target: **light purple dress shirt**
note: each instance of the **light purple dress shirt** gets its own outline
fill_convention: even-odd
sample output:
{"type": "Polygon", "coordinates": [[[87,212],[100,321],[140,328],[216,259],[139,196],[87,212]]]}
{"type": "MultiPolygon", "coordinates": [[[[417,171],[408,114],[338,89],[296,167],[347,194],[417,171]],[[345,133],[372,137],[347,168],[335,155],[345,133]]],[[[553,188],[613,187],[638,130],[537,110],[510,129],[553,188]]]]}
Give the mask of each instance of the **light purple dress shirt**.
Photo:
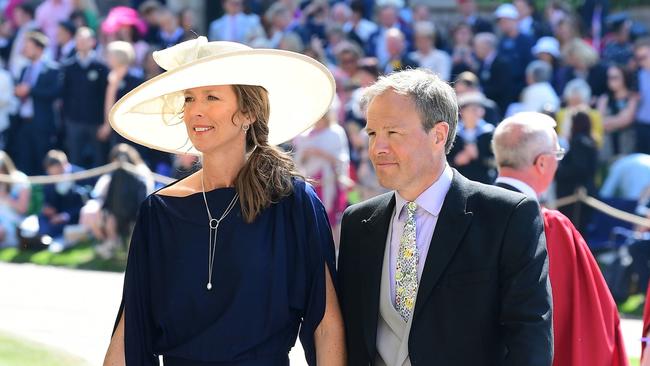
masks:
{"type": "MultiPolygon", "coordinates": [[[[415,217],[416,223],[416,244],[418,251],[418,283],[419,283],[426,260],[431,241],[444,200],[450,188],[453,176],[453,170],[447,165],[438,180],[434,183],[416,198],[417,208],[415,217]]],[[[390,244],[390,282],[391,298],[394,306],[395,304],[395,274],[400,242],[407,216],[404,207],[408,201],[395,192],[396,203],[391,222],[388,241],[390,244]]]]}

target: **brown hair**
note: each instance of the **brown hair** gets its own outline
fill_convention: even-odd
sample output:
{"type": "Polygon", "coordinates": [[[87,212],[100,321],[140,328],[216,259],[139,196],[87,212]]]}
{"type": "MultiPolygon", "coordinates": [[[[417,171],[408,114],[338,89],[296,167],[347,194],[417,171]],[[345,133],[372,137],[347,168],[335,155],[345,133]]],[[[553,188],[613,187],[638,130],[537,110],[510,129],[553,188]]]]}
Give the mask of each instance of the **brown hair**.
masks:
{"type": "Polygon", "coordinates": [[[288,154],[273,146],[268,143],[270,106],[268,92],[261,86],[233,85],[233,90],[237,96],[238,106],[238,111],[248,117],[253,121],[246,135],[246,151],[250,153],[250,157],[236,178],[235,186],[240,195],[239,199],[244,220],[248,223],[252,223],[261,211],[293,192],[293,177],[302,177],[296,170],[294,162],[288,154]]]}

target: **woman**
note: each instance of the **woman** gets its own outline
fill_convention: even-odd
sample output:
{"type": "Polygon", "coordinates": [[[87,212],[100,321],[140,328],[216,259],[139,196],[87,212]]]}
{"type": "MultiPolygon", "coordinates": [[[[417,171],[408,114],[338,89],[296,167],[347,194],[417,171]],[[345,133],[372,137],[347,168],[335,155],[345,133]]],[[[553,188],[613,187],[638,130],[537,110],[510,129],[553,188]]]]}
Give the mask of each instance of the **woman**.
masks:
{"type": "Polygon", "coordinates": [[[342,321],[333,284],[335,275],[333,242],[325,210],[311,187],[299,177],[289,156],[272,146],[292,138],[309,127],[325,113],[334,95],[333,79],[324,66],[303,55],[277,50],[255,50],[243,45],[226,42],[208,42],[204,36],[155,53],[155,59],[167,72],[142,85],[117,103],[111,112],[111,122],[114,129],[129,139],[163,151],[201,155],[203,169],[147,197],[141,206],[131,242],[122,302],[105,364],[149,365],[157,365],[160,354],[166,365],[222,365],[255,366],[288,365],[288,353],[300,329],[301,342],[310,365],[342,365],[345,358],[342,321]]]}
{"type": "Polygon", "coordinates": [[[625,155],[633,153],[635,147],[636,135],[633,127],[639,102],[639,95],[634,90],[635,78],[635,74],[627,70],[622,65],[611,65],[607,71],[607,80],[608,92],[598,99],[597,108],[603,116],[603,125],[605,132],[605,137],[602,155],[603,160],[610,161],[618,155],[625,155]]]}
{"type": "MultiPolygon", "coordinates": [[[[591,122],[589,114],[583,111],[579,111],[572,114],[571,133],[569,143],[570,148],[563,159],[559,164],[555,177],[556,181],[556,194],[558,198],[562,198],[570,196],[574,194],[578,188],[582,187],[586,189],[589,195],[595,194],[595,178],[597,166],[598,149],[591,133],[591,122]]],[[[589,213],[586,206],[579,202],[572,205],[562,207],[558,210],[571,219],[580,232],[585,233],[586,226],[589,221],[589,213]]]]}
{"type": "Polygon", "coordinates": [[[108,155],[111,163],[120,162],[135,165],[136,172],[122,170],[102,175],[98,180],[91,193],[91,199],[87,201],[81,210],[79,222],[96,239],[101,242],[95,249],[98,255],[103,258],[111,258],[115,249],[121,246],[122,240],[127,237],[132,228],[138,206],[146,194],[153,192],[155,183],[149,169],[140,156],[136,149],[129,145],[122,143],[115,146],[108,155]]]}
{"type": "Polygon", "coordinates": [[[343,212],[347,206],[347,199],[346,194],[349,178],[349,164],[350,160],[349,145],[345,130],[338,124],[336,116],[339,110],[335,106],[340,103],[334,103],[329,112],[322,118],[316,124],[311,130],[302,134],[294,140],[295,160],[300,170],[307,176],[316,180],[316,191],[326,210],[330,223],[337,229],[343,212]]]}
{"type": "Polygon", "coordinates": [[[449,155],[452,165],[464,176],[471,180],[487,184],[493,184],[496,177],[496,172],[492,150],[490,146],[494,129],[494,125],[490,124],[484,120],[485,110],[483,106],[485,97],[481,92],[468,92],[458,97],[459,112],[461,117],[457,129],[457,136],[453,147],[449,155]]]}
{"type": "Polygon", "coordinates": [[[454,45],[453,44],[452,57],[452,66],[450,80],[455,80],[458,75],[466,71],[472,71],[478,68],[473,57],[472,44],[473,34],[471,26],[468,24],[463,22],[458,24],[454,27],[452,32],[454,45]]]}
{"type": "Polygon", "coordinates": [[[12,183],[0,182],[0,247],[18,245],[18,238],[16,234],[16,227],[24,218],[29,208],[31,196],[31,187],[26,175],[16,169],[14,164],[8,154],[0,150],[0,174],[10,176],[12,183]]]}
{"type": "MultiPolygon", "coordinates": [[[[131,69],[135,59],[135,54],[134,49],[130,43],[123,41],[115,41],[108,44],[106,53],[107,64],[109,68],[108,81],[106,89],[104,106],[105,114],[105,123],[98,129],[97,138],[101,141],[107,141],[112,148],[116,145],[125,141],[122,137],[112,132],[108,120],[108,114],[115,102],[137,86],[142,83],[142,79],[134,73],[131,69]]],[[[147,151],[143,148],[139,147],[141,154],[147,151]]]]}
{"type": "Polygon", "coordinates": [[[602,115],[598,110],[591,108],[590,104],[591,96],[591,89],[585,80],[579,79],[574,79],[567,84],[563,94],[563,98],[566,104],[565,108],[561,108],[556,115],[557,126],[556,127],[561,146],[567,149],[570,138],[572,129],[572,117],[577,111],[582,111],[588,114],[591,122],[591,134],[600,149],[602,145],[604,137],[602,115]]]}
{"type": "Polygon", "coordinates": [[[452,63],[451,58],[446,52],[436,48],[435,41],[436,36],[434,23],[429,21],[416,22],[414,26],[416,50],[410,53],[410,57],[417,62],[419,66],[430,70],[441,77],[444,81],[449,81],[452,63]]]}

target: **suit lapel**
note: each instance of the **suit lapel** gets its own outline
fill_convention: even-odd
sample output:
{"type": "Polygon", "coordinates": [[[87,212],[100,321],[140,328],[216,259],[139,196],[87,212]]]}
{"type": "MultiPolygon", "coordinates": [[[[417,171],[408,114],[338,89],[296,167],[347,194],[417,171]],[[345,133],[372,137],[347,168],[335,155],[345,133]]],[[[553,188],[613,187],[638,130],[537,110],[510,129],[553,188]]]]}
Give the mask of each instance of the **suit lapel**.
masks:
{"type": "Polygon", "coordinates": [[[452,183],[443,203],[433,235],[419,286],[413,318],[415,323],[416,318],[422,310],[424,303],[430,295],[457,249],[471,221],[472,213],[465,211],[468,197],[467,187],[468,181],[455,170],[452,183]]]}
{"type": "Polygon", "coordinates": [[[362,220],[362,226],[364,230],[361,246],[361,265],[363,278],[361,291],[363,296],[362,301],[365,309],[363,322],[367,348],[372,356],[376,347],[377,321],[378,321],[382,266],[390,221],[395,204],[394,194],[385,194],[378,203],[373,213],[369,218],[362,220]]]}

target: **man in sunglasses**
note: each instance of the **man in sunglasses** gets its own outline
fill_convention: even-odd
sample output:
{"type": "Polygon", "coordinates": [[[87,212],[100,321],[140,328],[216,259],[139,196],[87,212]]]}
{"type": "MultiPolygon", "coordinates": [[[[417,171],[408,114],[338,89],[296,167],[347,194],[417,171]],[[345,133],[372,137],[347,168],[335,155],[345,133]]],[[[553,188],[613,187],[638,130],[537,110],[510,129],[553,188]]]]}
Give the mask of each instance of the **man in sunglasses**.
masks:
{"type": "MultiPolygon", "coordinates": [[[[568,218],[558,211],[542,208],[549,261],[549,275],[552,289],[553,309],[554,356],[553,365],[628,365],[616,305],[597,264],[583,238],[568,218]]],[[[564,157],[565,151],[559,147],[557,134],[554,129],[556,122],[549,116],[534,112],[522,112],[505,119],[494,131],[492,145],[499,174],[495,184],[506,189],[521,192],[536,200],[540,194],[546,190],[552,182],[560,160],[564,157]]]]}

